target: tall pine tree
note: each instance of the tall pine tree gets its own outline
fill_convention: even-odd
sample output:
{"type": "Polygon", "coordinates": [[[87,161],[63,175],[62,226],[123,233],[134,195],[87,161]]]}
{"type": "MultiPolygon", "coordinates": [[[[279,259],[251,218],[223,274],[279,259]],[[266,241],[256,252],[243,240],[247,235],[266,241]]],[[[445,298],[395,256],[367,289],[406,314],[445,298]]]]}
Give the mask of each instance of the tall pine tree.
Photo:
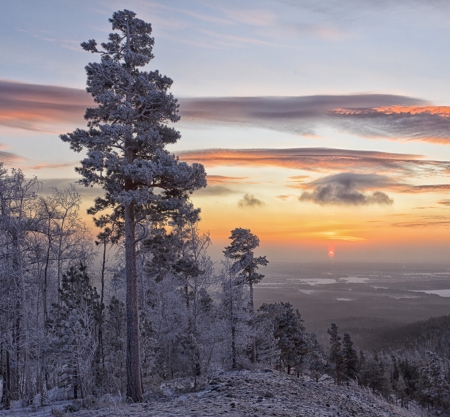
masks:
{"type": "Polygon", "coordinates": [[[196,189],[206,186],[205,173],[202,165],[182,163],[165,149],[165,145],[176,143],[181,134],[166,123],[179,121],[177,100],[168,91],[173,81],[157,71],[146,72],[138,70],[153,58],[152,49],[154,41],[151,35],[151,25],[137,18],[135,12],[125,10],[114,13],[110,21],[114,32],[109,35],[108,42],[102,43],[100,50],[95,39],[81,44],[85,51],[100,54],[100,61],[86,65],[87,79],[87,90],[99,106],[87,109],[85,117],[88,121],[88,130],[79,129],[60,137],[77,152],[87,149],[87,156],[76,170],[84,177],[79,181],[86,186],[101,185],[105,191],[104,197],[97,198],[89,213],[94,215],[107,209],[107,213],[95,219],[97,226],[104,227],[113,224],[118,238],[124,236],[126,263],[127,369],[127,397],[136,402],[142,400],[142,384],[140,370],[139,324],[136,255],[136,243],[146,236],[145,224],[149,222],[161,224],[170,220],[177,225],[185,220],[196,221],[199,213],[188,201],[190,194],[196,189]],[[142,234],[137,237],[135,228],[141,226],[142,234]]]}

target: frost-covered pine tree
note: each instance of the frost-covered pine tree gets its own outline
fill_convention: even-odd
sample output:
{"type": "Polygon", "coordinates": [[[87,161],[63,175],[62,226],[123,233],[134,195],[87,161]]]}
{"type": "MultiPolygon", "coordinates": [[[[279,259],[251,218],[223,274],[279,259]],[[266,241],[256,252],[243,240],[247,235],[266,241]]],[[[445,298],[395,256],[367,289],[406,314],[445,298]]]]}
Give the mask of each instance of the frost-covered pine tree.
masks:
{"type": "Polygon", "coordinates": [[[232,369],[236,369],[242,361],[241,355],[249,345],[248,340],[248,336],[250,333],[248,308],[248,296],[243,290],[243,283],[241,278],[237,278],[230,261],[227,257],[223,263],[223,268],[220,275],[221,285],[221,291],[219,295],[220,304],[219,309],[219,316],[221,319],[224,330],[222,341],[226,347],[223,352],[225,357],[223,362],[225,366],[230,365],[232,369]]]}
{"type": "Polygon", "coordinates": [[[224,255],[234,262],[232,268],[234,273],[236,273],[249,288],[250,296],[250,304],[252,335],[252,352],[251,359],[252,363],[256,363],[256,337],[254,313],[253,285],[259,283],[265,276],[257,272],[260,266],[267,266],[269,262],[264,256],[255,257],[254,250],[258,247],[260,242],[259,238],[248,229],[238,228],[231,231],[231,244],[224,249],[224,255]]]}
{"type": "Polygon", "coordinates": [[[78,398],[78,390],[80,390],[81,399],[92,392],[94,384],[94,375],[98,366],[97,335],[101,314],[101,308],[97,291],[90,283],[90,279],[85,266],[81,265],[77,268],[71,267],[62,277],[60,292],[60,300],[58,304],[54,303],[50,316],[49,325],[53,336],[51,356],[56,368],[62,364],[63,373],[68,379],[69,384],[73,386],[74,398],[78,398]]]}
{"type": "Polygon", "coordinates": [[[146,227],[140,228],[143,234],[136,235],[136,226],[155,222],[161,224],[170,220],[177,225],[187,219],[194,222],[198,217],[198,213],[189,202],[189,195],[196,189],[206,186],[205,173],[202,165],[182,163],[165,149],[165,145],[175,143],[180,137],[180,133],[166,124],[179,120],[177,100],[168,91],[173,81],[157,71],[142,71],[138,68],[146,65],[153,58],[152,49],[154,41],[151,35],[151,25],[137,18],[135,12],[124,10],[114,13],[110,21],[114,32],[109,35],[108,42],[101,43],[101,50],[94,39],[82,44],[82,48],[87,51],[100,54],[101,60],[87,65],[87,90],[99,106],[87,109],[85,117],[88,121],[88,130],[78,130],[60,137],[77,152],[87,149],[87,156],[76,170],[84,177],[79,181],[86,186],[101,185],[105,191],[104,197],[97,198],[89,213],[94,215],[105,210],[109,211],[96,219],[96,225],[102,227],[113,224],[120,237],[124,237],[126,264],[127,358],[127,396],[134,401],[142,401],[142,387],[140,371],[139,327],[136,259],[136,243],[146,235],[146,227]]]}
{"type": "Polygon", "coordinates": [[[344,333],[342,347],[343,351],[342,351],[344,362],[343,366],[344,370],[344,375],[347,380],[347,385],[350,380],[356,380],[358,375],[359,368],[359,364],[357,352],[353,347],[353,342],[349,333],[344,333]]]}
{"type": "Polygon", "coordinates": [[[265,316],[272,320],[274,329],[274,336],[278,342],[278,348],[280,352],[279,360],[281,368],[289,374],[293,368],[299,374],[301,373],[308,350],[308,337],[299,310],[294,308],[289,302],[282,302],[280,303],[268,304],[264,303],[259,310],[260,314],[265,316]]]}
{"type": "Polygon", "coordinates": [[[421,375],[420,384],[422,400],[425,402],[430,404],[435,407],[443,407],[448,409],[450,402],[449,395],[450,389],[450,385],[448,381],[448,362],[439,357],[436,353],[427,350],[427,363],[421,368],[421,375]]]}

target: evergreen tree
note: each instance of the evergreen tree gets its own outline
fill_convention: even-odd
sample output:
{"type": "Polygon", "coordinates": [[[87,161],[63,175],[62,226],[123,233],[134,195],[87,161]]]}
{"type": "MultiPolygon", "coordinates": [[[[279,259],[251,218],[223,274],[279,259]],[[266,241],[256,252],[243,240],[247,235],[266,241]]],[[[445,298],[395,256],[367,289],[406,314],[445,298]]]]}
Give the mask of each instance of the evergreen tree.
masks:
{"type": "Polygon", "coordinates": [[[263,304],[258,311],[272,320],[274,328],[274,337],[278,340],[277,345],[280,352],[280,363],[282,368],[286,370],[289,375],[293,369],[301,373],[305,358],[308,352],[308,337],[299,311],[292,306],[289,302],[286,303],[282,302],[273,304],[263,304]]]}
{"type": "Polygon", "coordinates": [[[375,350],[370,357],[366,357],[360,368],[360,384],[369,387],[374,393],[378,393],[388,398],[392,391],[392,388],[389,379],[389,373],[388,364],[379,357],[378,353],[375,350]]]}
{"type": "Polygon", "coordinates": [[[309,371],[312,377],[318,382],[321,375],[325,373],[326,366],[327,362],[325,353],[323,348],[318,339],[316,333],[311,333],[309,340],[309,347],[308,351],[307,360],[309,371]]]}
{"type": "Polygon", "coordinates": [[[238,275],[242,282],[249,286],[250,296],[250,307],[252,334],[253,341],[252,342],[251,359],[252,363],[256,363],[256,338],[254,312],[253,285],[259,283],[265,276],[257,272],[260,266],[267,266],[269,263],[265,256],[255,257],[254,250],[258,247],[260,242],[259,238],[248,229],[238,228],[232,230],[230,238],[232,241],[230,245],[225,248],[224,255],[234,262],[232,267],[234,273],[238,275]]]}
{"type": "Polygon", "coordinates": [[[278,340],[275,336],[274,322],[270,317],[260,310],[259,309],[255,317],[256,333],[257,361],[270,367],[278,366],[280,362],[280,350],[278,346],[278,340]]]}
{"type": "MultiPolygon", "coordinates": [[[[78,398],[78,391],[80,390],[82,398],[92,392],[96,373],[98,369],[97,335],[101,312],[99,296],[95,288],[91,286],[89,277],[85,266],[81,265],[77,268],[71,267],[67,273],[63,274],[60,291],[60,304],[53,304],[49,324],[54,339],[52,345],[54,355],[65,363],[62,370],[67,370],[69,383],[73,386],[74,398],[78,398]]],[[[54,365],[58,367],[58,361],[54,365]]]]}
{"type": "Polygon", "coordinates": [[[101,61],[87,65],[87,89],[99,107],[87,109],[85,117],[88,121],[88,130],[77,129],[72,133],[60,136],[62,140],[70,143],[71,149],[77,152],[87,148],[87,157],[80,162],[82,166],[75,169],[84,177],[79,181],[86,186],[101,185],[105,191],[104,197],[97,198],[89,213],[94,215],[108,209],[107,213],[95,219],[97,226],[115,225],[116,239],[124,235],[126,282],[127,352],[127,397],[134,401],[142,401],[142,384],[140,372],[139,322],[136,256],[136,242],[146,236],[146,222],[162,224],[170,219],[177,225],[188,219],[195,222],[200,211],[194,209],[188,200],[191,192],[206,185],[204,168],[200,165],[182,163],[165,149],[165,145],[175,143],[180,137],[180,133],[165,124],[179,120],[177,100],[168,92],[173,80],[155,71],[147,72],[138,70],[153,58],[152,50],[154,41],[151,35],[151,25],[135,17],[135,13],[128,10],[114,12],[110,21],[115,32],[110,34],[107,42],[101,44],[103,49],[99,49],[94,39],[82,44],[84,50],[101,55],[101,61]],[[143,235],[136,236],[136,225],[142,225],[143,235]]]}
{"type": "Polygon", "coordinates": [[[334,375],[335,383],[339,385],[342,383],[344,372],[344,357],[343,355],[341,338],[338,334],[338,328],[336,324],[332,322],[331,328],[327,331],[330,337],[330,352],[329,359],[334,375]]]}
{"type": "Polygon", "coordinates": [[[356,380],[358,375],[359,369],[359,365],[358,356],[356,351],[353,347],[353,342],[349,333],[344,333],[343,344],[343,358],[344,362],[343,366],[344,370],[344,375],[347,380],[356,380]]]}
{"type": "Polygon", "coordinates": [[[122,392],[126,389],[126,382],[124,379],[126,375],[125,363],[126,361],[126,319],[125,304],[113,295],[107,308],[104,327],[105,366],[107,374],[105,383],[108,392],[115,394],[122,392]]]}
{"type": "Polygon", "coordinates": [[[447,371],[444,361],[435,352],[428,351],[427,353],[428,359],[426,365],[421,370],[420,387],[421,391],[422,401],[436,407],[444,407],[448,408],[450,405],[450,384],[446,377],[447,371]]]}
{"type": "Polygon", "coordinates": [[[220,300],[219,315],[224,328],[223,341],[227,347],[224,350],[225,356],[224,360],[227,365],[231,362],[231,368],[236,370],[241,354],[247,346],[249,331],[249,316],[247,307],[248,299],[247,295],[244,291],[243,282],[241,278],[236,277],[229,259],[225,259],[224,265],[221,276],[221,292],[219,295],[220,300]]]}

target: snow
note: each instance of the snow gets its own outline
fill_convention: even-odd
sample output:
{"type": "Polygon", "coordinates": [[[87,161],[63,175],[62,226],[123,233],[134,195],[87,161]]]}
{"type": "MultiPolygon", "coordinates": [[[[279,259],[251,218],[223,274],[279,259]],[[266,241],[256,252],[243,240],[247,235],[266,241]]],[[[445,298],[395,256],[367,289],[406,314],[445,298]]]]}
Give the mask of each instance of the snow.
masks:
{"type": "MultiPolygon", "coordinates": [[[[386,402],[384,399],[355,386],[336,386],[331,378],[326,376],[316,382],[306,377],[299,378],[275,371],[267,370],[243,370],[218,373],[210,378],[208,383],[202,391],[187,393],[177,393],[176,383],[164,385],[159,393],[155,393],[149,396],[149,401],[141,404],[119,404],[111,400],[109,404],[98,409],[84,410],[71,414],[78,417],[207,417],[225,415],[231,417],[243,416],[270,417],[280,416],[287,417],[345,417],[349,416],[368,417],[423,417],[428,416],[425,411],[413,406],[408,410],[386,402]]],[[[47,410],[46,413],[18,413],[13,411],[0,413],[0,416],[23,416],[44,417],[57,415],[47,410]]]]}

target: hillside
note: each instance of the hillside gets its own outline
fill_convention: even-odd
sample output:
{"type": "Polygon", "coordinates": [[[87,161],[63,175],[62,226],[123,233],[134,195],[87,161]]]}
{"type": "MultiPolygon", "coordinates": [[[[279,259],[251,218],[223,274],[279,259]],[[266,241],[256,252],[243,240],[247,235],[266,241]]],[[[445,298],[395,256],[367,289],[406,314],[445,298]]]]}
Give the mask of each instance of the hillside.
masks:
{"type": "Polygon", "coordinates": [[[327,377],[315,382],[307,378],[299,378],[275,371],[245,371],[225,372],[216,375],[202,391],[185,394],[176,394],[174,389],[167,385],[163,390],[164,394],[154,398],[147,403],[132,405],[104,405],[101,409],[79,411],[73,416],[82,417],[111,417],[128,416],[132,417],[195,416],[242,416],[329,417],[333,416],[384,417],[427,416],[420,409],[406,410],[388,403],[383,399],[357,387],[337,386],[327,377]]]}

